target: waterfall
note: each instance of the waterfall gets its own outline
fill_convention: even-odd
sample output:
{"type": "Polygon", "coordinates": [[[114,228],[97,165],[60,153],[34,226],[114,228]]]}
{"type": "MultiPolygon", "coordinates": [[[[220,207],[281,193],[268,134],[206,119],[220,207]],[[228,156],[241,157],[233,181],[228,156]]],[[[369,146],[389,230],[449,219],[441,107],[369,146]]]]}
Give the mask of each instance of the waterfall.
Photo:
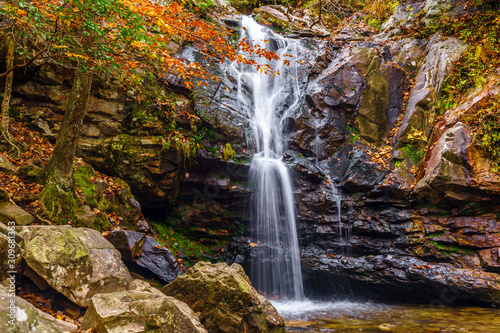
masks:
{"type": "Polygon", "coordinates": [[[291,112],[300,106],[300,93],[296,61],[300,46],[298,42],[277,35],[267,28],[261,26],[249,17],[243,17],[241,38],[244,38],[253,45],[259,44],[263,48],[276,52],[279,56],[291,55],[289,67],[281,61],[268,61],[263,58],[257,60],[262,64],[270,64],[275,72],[279,71],[279,75],[266,75],[249,66],[232,64],[233,68],[237,72],[238,99],[240,110],[249,119],[255,152],[250,169],[249,179],[252,190],[252,202],[250,206],[250,215],[252,236],[255,241],[251,256],[249,276],[254,286],[268,297],[292,299],[300,299],[304,298],[297,232],[295,204],[291,179],[286,166],[282,160],[282,156],[287,144],[285,136],[285,120],[291,112]]]}

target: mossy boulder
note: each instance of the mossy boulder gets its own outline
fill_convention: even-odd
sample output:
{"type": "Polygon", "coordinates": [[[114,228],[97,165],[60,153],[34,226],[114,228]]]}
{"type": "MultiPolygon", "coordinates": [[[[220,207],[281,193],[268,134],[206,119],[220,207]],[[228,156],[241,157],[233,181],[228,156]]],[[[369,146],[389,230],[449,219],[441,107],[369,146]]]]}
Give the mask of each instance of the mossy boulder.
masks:
{"type": "Polygon", "coordinates": [[[236,264],[229,266],[225,263],[212,264],[207,262],[199,262],[185,273],[163,288],[162,292],[167,295],[172,296],[188,304],[195,312],[199,312],[201,322],[209,332],[216,333],[222,332],[226,333],[243,332],[285,332],[285,326],[282,318],[271,304],[253,288],[249,279],[240,265],[236,264]]]}
{"type": "MultiPolygon", "coordinates": [[[[166,332],[206,333],[207,332],[200,322],[198,317],[188,305],[172,297],[166,296],[159,291],[153,292],[149,291],[151,288],[138,288],[143,290],[132,290],[103,294],[98,294],[92,297],[90,305],[83,319],[81,328],[85,330],[97,328],[100,333],[142,332],[166,332]]],[[[146,283],[141,283],[142,287],[146,283]]]]}
{"type": "Polygon", "coordinates": [[[120,219],[120,225],[127,228],[135,229],[142,218],[142,213],[139,205],[132,194],[129,185],[119,178],[108,179],[108,183],[101,179],[93,168],[87,164],[83,164],[75,167],[73,177],[77,188],[84,202],[79,211],[78,218],[81,226],[89,227],[95,229],[109,229],[110,222],[107,215],[114,212],[120,219]]]}
{"type": "Polygon", "coordinates": [[[77,305],[85,307],[89,305],[91,297],[98,293],[114,292],[128,289],[131,279],[130,274],[123,263],[119,252],[97,231],[86,228],[74,228],[63,226],[35,226],[33,227],[25,227],[21,232],[24,239],[26,252],[24,258],[28,266],[40,276],[53,288],[67,297],[77,305]]]}
{"type": "Polygon", "coordinates": [[[3,172],[7,173],[11,173],[15,171],[15,168],[11,161],[5,156],[2,154],[0,154],[0,171],[3,172]]]}
{"type": "Polygon", "coordinates": [[[44,165],[42,160],[38,159],[31,159],[27,161],[18,169],[17,174],[22,180],[28,183],[39,182],[42,180],[44,171],[44,165]]]}
{"type": "Polygon", "coordinates": [[[13,221],[16,225],[20,226],[24,226],[30,224],[34,222],[34,217],[28,213],[12,202],[0,202],[0,222],[5,222],[5,223],[13,221]]]}

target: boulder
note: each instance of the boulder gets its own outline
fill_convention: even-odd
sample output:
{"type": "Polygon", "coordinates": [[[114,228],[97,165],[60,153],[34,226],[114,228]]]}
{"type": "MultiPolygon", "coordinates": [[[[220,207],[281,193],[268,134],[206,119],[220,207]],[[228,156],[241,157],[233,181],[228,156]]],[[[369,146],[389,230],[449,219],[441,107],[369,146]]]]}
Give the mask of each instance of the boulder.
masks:
{"type": "Polygon", "coordinates": [[[184,274],[163,288],[161,292],[185,302],[196,312],[200,312],[200,320],[207,330],[214,333],[223,332],[285,332],[284,321],[271,304],[253,288],[242,267],[236,263],[229,266],[225,263],[212,264],[205,262],[199,262],[184,274]]]}
{"type": "Polygon", "coordinates": [[[12,202],[0,202],[0,222],[5,222],[5,223],[13,221],[18,226],[25,226],[30,224],[34,222],[34,217],[30,214],[26,212],[14,203],[12,202]]]}
{"type": "Polygon", "coordinates": [[[435,117],[435,112],[433,108],[430,104],[436,100],[439,96],[442,83],[450,72],[452,68],[453,63],[458,60],[467,47],[467,44],[455,38],[450,38],[443,40],[439,35],[435,35],[429,42],[427,46],[427,55],[423,64],[415,80],[415,84],[408,100],[405,113],[399,130],[398,139],[398,146],[408,143],[407,134],[413,129],[419,130],[427,134],[431,128],[435,117]]]}
{"type": "Polygon", "coordinates": [[[65,105],[69,97],[70,89],[67,87],[59,85],[47,85],[41,84],[37,82],[30,81],[16,88],[15,91],[18,95],[28,100],[36,100],[42,102],[54,103],[58,109],[63,110],[65,109],[65,105]]]}
{"type": "Polygon", "coordinates": [[[479,5],[471,4],[464,0],[426,0],[424,1],[405,1],[398,5],[391,16],[382,26],[383,36],[393,36],[401,32],[401,27],[410,28],[415,26],[420,20],[426,25],[430,25],[441,19],[444,15],[456,18],[478,10],[479,5]]]}
{"type": "Polygon", "coordinates": [[[152,236],[147,236],[143,233],[125,230],[116,230],[107,235],[107,240],[111,242],[115,247],[121,253],[123,258],[134,263],[140,267],[148,271],[166,283],[172,282],[178,275],[182,274],[182,270],[177,260],[170,250],[160,245],[152,236]]]}
{"type": "Polygon", "coordinates": [[[412,2],[410,3],[402,3],[395,8],[393,13],[389,19],[382,25],[381,30],[387,35],[392,35],[397,34],[400,30],[400,26],[409,27],[413,26],[415,24],[417,15],[421,10],[423,6],[422,2],[412,2]]]}
{"type": "Polygon", "coordinates": [[[0,319],[0,331],[6,333],[63,333],[63,331],[50,321],[45,318],[35,307],[23,299],[12,294],[10,294],[9,290],[0,285],[0,319]]]}
{"type": "Polygon", "coordinates": [[[135,279],[131,282],[130,286],[130,290],[141,292],[145,292],[150,293],[157,294],[161,296],[166,296],[158,289],[153,287],[147,282],[143,280],[139,279],[135,279]]]}
{"type": "Polygon", "coordinates": [[[98,294],[92,297],[89,307],[83,319],[81,329],[85,330],[97,328],[100,333],[111,333],[132,332],[136,333],[145,332],[168,332],[205,333],[207,332],[201,324],[196,314],[184,303],[172,297],[166,296],[159,291],[155,292],[131,290],[102,294],[98,294]]]}
{"type": "Polygon", "coordinates": [[[17,172],[17,176],[19,176],[24,182],[29,183],[43,183],[42,179],[43,179],[45,165],[43,161],[38,158],[33,158],[35,159],[30,159],[24,163],[19,168],[17,172]]]}
{"type": "Polygon", "coordinates": [[[500,247],[497,247],[493,248],[489,248],[478,251],[482,264],[483,267],[488,271],[494,272],[496,273],[500,273],[500,247]]]}
{"type": "Polygon", "coordinates": [[[53,288],[68,298],[77,305],[84,307],[89,307],[91,297],[98,293],[104,293],[124,290],[128,289],[131,279],[130,274],[121,260],[120,253],[97,231],[85,228],[74,228],[63,226],[38,226],[34,227],[25,227],[21,232],[24,238],[26,254],[24,258],[28,266],[40,276],[53,288]]]}
{"type": "Polygon", "coordinates": [[[22,247],[23,243],[21,238],[19,234],[13,230],[14,226],[10,226],[8,227],[2,223],[0,223],[0,281],[1,281],[10,276],[6,273],[9,271],[15,271],[17,266],[20,262],[22,258],[24,251],[22,247]]]}
{"type": "Polygon", "coordinates": [[[471,136],[468,129],[460,122],[442,134],[435,144],[426,163],[424,174],[414,188],[414,193],[424,197],[434,204],[440,202],[448,200],[455,202],[460,201],[464,202],[470,199],[468,192],[463,190],[469,183],[469,171],[470,167],[468,163],[467,152],[467,148],[471,141],[471,136]]]}
{"type": "Polygon", "coordinates": [[[11,173],[15,171],[15,168],[11,161],[5,156],[2,154],[0,154],[0,171],[3,172],[8,173],[6,174],[11,173]]]}

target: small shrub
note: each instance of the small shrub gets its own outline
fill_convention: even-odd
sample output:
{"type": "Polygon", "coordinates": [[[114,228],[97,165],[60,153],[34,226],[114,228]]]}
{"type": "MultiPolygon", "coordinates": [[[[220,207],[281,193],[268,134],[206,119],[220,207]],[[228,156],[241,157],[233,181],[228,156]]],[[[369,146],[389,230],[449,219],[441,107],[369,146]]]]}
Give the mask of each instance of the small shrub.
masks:
{"type": "Polygon", "coordinates": [[[403,152],[405,153],[405,157],[409,157],[411,162],[416,166],[424,156],[424,149],[427,138],[423,132],[414,128],[413,127],[407,135],[407,139],[411,142],[406,145],[407,146],[402,147],[403,152]]]}
{"type": "Polygon", "coordinates": [[[221,154],[221,160],[228,162],[230,160],[234,159],[236,153],[233,149],[230,143],[226,143],[226,145],[221,154]]]}

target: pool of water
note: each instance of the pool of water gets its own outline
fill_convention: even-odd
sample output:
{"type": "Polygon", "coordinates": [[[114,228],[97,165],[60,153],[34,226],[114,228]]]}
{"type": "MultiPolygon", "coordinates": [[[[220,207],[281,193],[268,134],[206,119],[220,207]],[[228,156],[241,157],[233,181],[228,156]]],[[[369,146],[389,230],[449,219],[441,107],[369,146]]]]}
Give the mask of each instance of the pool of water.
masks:
{"type": "Polygon", "coordinates": [[[341,302],[321,302],[305,300],[307,301],[271,301],[286,322],[287,332],[307,333],[316,332],[458,332],[500,332],[500,310],[476,307],[456,307],[413,305],[388,305],[373,303],[341,302]]]}

